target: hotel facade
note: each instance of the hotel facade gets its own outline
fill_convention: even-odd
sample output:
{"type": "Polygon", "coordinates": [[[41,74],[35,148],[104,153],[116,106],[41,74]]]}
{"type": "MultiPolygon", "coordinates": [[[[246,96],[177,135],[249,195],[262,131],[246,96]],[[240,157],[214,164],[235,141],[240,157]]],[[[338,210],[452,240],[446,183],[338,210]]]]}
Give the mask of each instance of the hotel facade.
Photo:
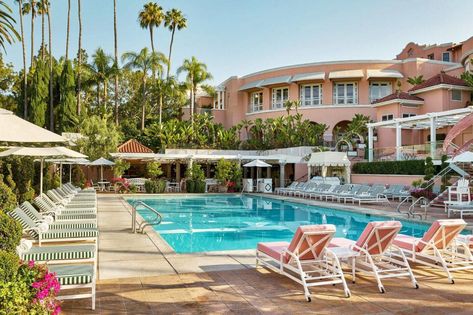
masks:
{"type": "MultiPolygon", "coordinates": [[[[324,135],[324,141],[331,144],[337,138],[334,133],[344,129],[355,114],[362,114],[370,117],[373,122],[382,124],[370,128],[370,136],[372,155],[388,159],[393,156],[399,158],[400,147],[423,145],[434,141],[440,143],[459,119],[437,124],[434,128],[436,134],[432,136],[432,126],[425,125],[421,128],[416,128],[415,124],[403,125],[403,119],[414,121],[417,116],[426,118],[429,114],[468,108],[472,103],[472,89],[459,77],[464,71],[473,71],[473,37],[460,43],[450,43],[435,45],[422,45],[410,43],[392,60],[360,60],[319,62],[275,68],[257,72],[240,77],[232,76],[217,86],[217,96],[213,103],[212,114],[215,120],[228,128],[244,120],[266,119],[286,115],[284,104],[286,100],[300,100],[298,111],[306,119],[327,125],[328,129],[324,135]],[[408,83],[408,78],[423,76],[425,81],[421,84],[414,86],[408,83]]],[[[454,139],[454,144],[459,147],[473,138],[473,128],[470,126],[454,139]]]]}

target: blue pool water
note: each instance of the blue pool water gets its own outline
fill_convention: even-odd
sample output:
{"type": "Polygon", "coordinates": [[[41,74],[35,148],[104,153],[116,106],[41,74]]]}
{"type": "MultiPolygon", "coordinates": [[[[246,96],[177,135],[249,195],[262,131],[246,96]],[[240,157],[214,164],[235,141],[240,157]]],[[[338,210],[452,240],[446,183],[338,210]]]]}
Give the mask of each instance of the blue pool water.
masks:
{"type": "MultiPolygon", "coordinates": [[[[139,199],[160,212],[163,216],[163,222],[154,228],[177,253],[185,253],[245,249],[255,249],[258,242],[279,241],[290,241],[299,225],[329,223],[337,227],[336,237],[345,237],[356,241],[369,221],[391,220],[386,217],[356,213],[290,202],[263,197],[232,195],[208,195],[206,196],[185,196],[129,198],[128,203],[139,199]]],[[[421,237],[427,230],[429,225],[406,221],[402,221],[403,227],[400,233],[421,237]]],[[[141,207],[137,210],[144,219],[151,219],[155,216],[149,211],[141,207]]]]}

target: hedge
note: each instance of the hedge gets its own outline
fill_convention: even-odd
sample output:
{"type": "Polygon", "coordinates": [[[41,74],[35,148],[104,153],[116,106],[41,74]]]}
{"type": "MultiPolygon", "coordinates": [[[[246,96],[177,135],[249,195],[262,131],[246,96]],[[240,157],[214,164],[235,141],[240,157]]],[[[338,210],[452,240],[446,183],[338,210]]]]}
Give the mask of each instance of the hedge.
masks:
{"type": "Polygon", "coordinates": [[[353,166],[352,173],[357,174],[377,174],[418,175],[424,175],[425,164],[425,160],[406,160],[404,161],[390,161],[368,162],[363,162],[357,163],[353,166]]]}

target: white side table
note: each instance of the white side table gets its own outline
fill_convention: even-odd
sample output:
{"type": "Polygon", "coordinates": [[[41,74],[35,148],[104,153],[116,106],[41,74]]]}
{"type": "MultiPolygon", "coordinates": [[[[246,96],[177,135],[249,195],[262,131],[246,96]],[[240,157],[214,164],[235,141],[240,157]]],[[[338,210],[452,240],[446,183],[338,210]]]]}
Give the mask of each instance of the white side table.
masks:
{"type": "Polygon", "coordinates": [[[360,252],[358,251],[353,250],[347,247],[329,247],[329,250],[333,252],[337,257],[340,261],[346,262],[347,265],[351,266],[352,272],[352,281],[355,282],[355,267],[356,259],[359,255],[360,257],[360,252]]]}

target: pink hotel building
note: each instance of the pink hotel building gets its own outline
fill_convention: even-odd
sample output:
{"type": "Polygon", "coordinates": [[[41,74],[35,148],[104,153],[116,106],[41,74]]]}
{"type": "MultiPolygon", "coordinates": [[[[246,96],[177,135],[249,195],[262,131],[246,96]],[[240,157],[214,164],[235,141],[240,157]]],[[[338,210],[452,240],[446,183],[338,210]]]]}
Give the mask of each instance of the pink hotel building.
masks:
{"type": "MultiPolygon", "coordinates": [[[[429,143],[431,137],[440,142],[456,122],[454,120],[436,126],[436,135],[431,135],[432,128],[415,128],[415,124],[401,125],[396,128],[391,124],[402,118],[407,118],[437,112],[446,112],[458,109],[467,109],[472,103],[471,88],[459,77],[463,72],[473,70],[473,37],[460,43],[450,43],[435,45],[421,45],[411,42],[392,60],[356,60],[319,62],[275,68],[257,72],[240,77],[232,76],[217,86],[217,95],[212,111],[215,121],[229,127],[234,125],[245,119],[250,120],[272,118],[286,114],[283,104],[286,100],[300,100],[299,112],[306,119],[316,122],[327,124],[329,128],[324,136],[324,141],[332,141],[334,128],[339,125],[342,129],[358,113],[368,116],[380,126],[373,126],[370,131],[372,151],[397,153],[399,158],[400,147],[429,143]],[[407,78],[421,75],[426,79],[424,83],[413,87],[407,82],[407,78]]],[[[454,143],[459,146],[473,138],[473,130],[471,126],[463,131],[461,135],[455,138],[454,143]]]]}

